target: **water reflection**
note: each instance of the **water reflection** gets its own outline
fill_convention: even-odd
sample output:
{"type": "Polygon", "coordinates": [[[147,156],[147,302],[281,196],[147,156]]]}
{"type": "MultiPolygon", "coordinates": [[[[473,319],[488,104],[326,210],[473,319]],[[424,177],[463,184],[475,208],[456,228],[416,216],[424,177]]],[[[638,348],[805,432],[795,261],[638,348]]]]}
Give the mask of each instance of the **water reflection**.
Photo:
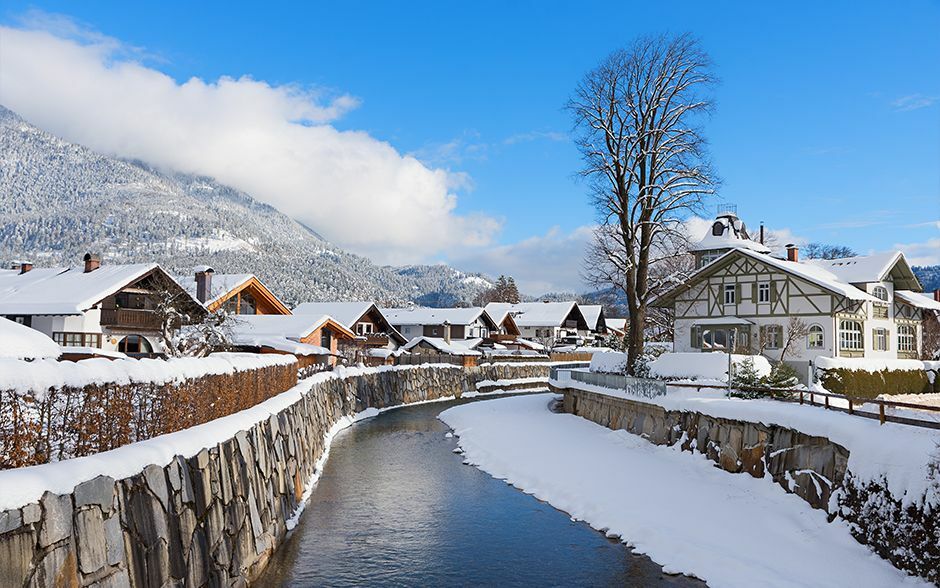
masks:
{"type": "Polygon", "coordinates": [[[553,586],[658,585],[703,586],[699,581],[664,575],[660,567],[581,523],[573,523],[565,514],[472,467],[462,465],[462,456],[453,453],[456,441],[445,437],[448,428],[435,417],[457,401],[402,408],[356,425],[336,436],[327,466],[296,531],[273,560],[258,585],[265,586],[431,586],[448,585],[553,586]]]}

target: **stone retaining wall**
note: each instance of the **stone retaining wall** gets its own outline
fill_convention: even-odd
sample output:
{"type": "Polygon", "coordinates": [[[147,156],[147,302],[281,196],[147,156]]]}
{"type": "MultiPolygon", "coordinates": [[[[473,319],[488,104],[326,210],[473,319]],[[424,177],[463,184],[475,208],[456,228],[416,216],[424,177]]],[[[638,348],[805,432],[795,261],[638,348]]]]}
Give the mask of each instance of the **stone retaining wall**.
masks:
{"type": "Polygon", "coordinates": [[[301,400],[249,429],[187,458],[178,455],[168,464],[149,465],[138,474],[118,481],[103,475],[77,485],[71,493],[62,495],[46,493],[39,502],[0,513],[0,582],[4,586],[207,586],[245,586],[260,574],[274,550],[284,541],[288,525],[325,449],[325,436],[337,420],[373,407],[381,408],[460,395],[482,380],[504,380],[548,376],[549,365],[493,365],[471,368],[418,366],[411,368],[375,371],[342,379],[334,378],[317,381],[301,400]]]}
{"type": "Polygon", "coordinates": [[[576,389],[555,389],[564,394],[564,410],[614,430],[623,429],[641,436],[658,445],[680,445],[682,450],[700,452],[727,472],[746,473],[759,478],[768,475],[786,491],[800,496],[815,508],[826,510],[831,520],[838,517],[847,521],[854,536],[897,567],[940,585],[940,517],[922,504],[902,506],[882,484],[859,481],[847,469],[849,452],[846,448],[823,437],[808,435],[791,428],[710,416],[695,412],[667,410],[657,405],[576,389]]]}

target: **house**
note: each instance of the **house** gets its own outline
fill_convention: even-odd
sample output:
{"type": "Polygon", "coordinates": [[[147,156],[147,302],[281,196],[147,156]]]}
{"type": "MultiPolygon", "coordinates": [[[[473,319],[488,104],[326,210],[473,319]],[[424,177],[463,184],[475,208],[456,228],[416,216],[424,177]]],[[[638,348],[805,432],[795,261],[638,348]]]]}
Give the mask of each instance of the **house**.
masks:
{"type": "Polygon", "coordinates": [[[410,340],[416,337],[427,337],[453,340],[486,339],[491,333],[499,331],[499,327],[485,310],[479,307],[463,308],[431,308],[412,307],[383,309],[380,311],[386,318],[405,338],[410,340]]]}
{"type": "Polygon", "coordinates": [[[81,267],[33,268],[32,264],[22,263],[13,269],[0,270],[0,316],[40,331],[53,339],[57,343],[75,353],[91,355],[119,352],[134,356],[156,355],[164,351],[160,302],[172,304],[175,309],[188,316],[198,316],[206,310],[157,264],[103,265],[98,254],[86,254],[81,267]]]}
{"type": "Polygon", "coordinates": [[[356,344],[363,348],[383,348],[394,350],[405,344],[407,340],[388,320],[375,304],[370,302],[327,302],[323,303],[302,303],[293,309],[293,314],[326,315],[331,317],[356,335],[356,344]]]}
{"type": "Polygon", "coordinates": [[[463,367],[471,367],[477,365],[477,360],[483,354],[476,349],[483,339],[451,340],[435,337],[420,336],[413,339],[402,348],[412,354],[431,353],[453,356],[461,359],[463,367]]]}
{"type": "Polygon", "coordinates": [[[493,302],[484,307],[489,315],[496,316],[511,315],[522,337],[527,339],[546,340],[553,343],[581,344],[590,331],[590,327],[576,302],[535,302],[514,304],[493,302]]]}
{"type": "Polygon", "coordinates": [[[617,337],[621,338],[625,336],[627,327],[627,318],[605,318],[605,326],[608,333],[617,337]]]}
{"type": "Polygon", "coordinates": [[[509,348],[518,349],[523,347],[520,341],[520,331],[512,315],[507,309],[494,315],[487,312],[493,322],[497,326],[495,330],[491,331],[488,337],[484,339],[484,344],[488,346],[504,346],[509,348]]]}
{"type": "Polygon", "coordinates": [[[602,305],[579,305],[578,305],[589,328],[589,336],[596,338],[607,333],[605,313],[602,305]]]}
{"type": "Polygon", "coordinates": [[[245,315],[261,314],[288,315],[292,313],[284,303],[253,274],[218,274],[209,266],[194,267],[193,277],[177,277],[177,281],[195,298],[206,306],[211,313],[221,308],[232,314],[245,315]]]}
{"type": "Polygon", "coordinates": [[[355,334],[330,316],[324,315],[257,315],[238,316],[232,328],[232,343],[241,350],[265,353],[286,353],[298,356],[302,368],[314,363],[335,365],[340,341],[354,341],[355,334]]]}
{"type": "Polygon", "coordinates": [[[834,260],[799,260],[799,247],[787,245],[787,258],[772,257],[765,246],[750,239],[743,224],[734,215],[727,213],[718,216],[702,242],[694,249],[697,269],[689,278],[652,302],[656,306],[675,310],[675,351],[737,350],[758,353],[790,364],[805,378],[814,357],[834,357],[890,359],[920,356],[924,312],[936,302],[919,293],[923,290],[900,251],[834,260]]]}

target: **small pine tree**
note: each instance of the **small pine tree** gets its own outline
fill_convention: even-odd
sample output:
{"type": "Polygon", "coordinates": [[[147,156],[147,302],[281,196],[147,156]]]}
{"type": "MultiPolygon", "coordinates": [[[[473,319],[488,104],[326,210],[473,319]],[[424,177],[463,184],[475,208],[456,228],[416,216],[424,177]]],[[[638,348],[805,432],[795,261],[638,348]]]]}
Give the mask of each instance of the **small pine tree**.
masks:
{"type": "Polygon", "coordinates": [[[780,361],[772,368],[771,372],[764,382],[766,386],[775,389],[783,389],[795,387],[799,382],[798,375],[794,368],[780,361]]]}
{"type": "Polygon", "coordinates": [[[760,386],[761,382],[761,377],[757,369],[754,361],[752,357],[748,357],[733,366],[732,386],[739,388],[752,388],[760,386]]]}

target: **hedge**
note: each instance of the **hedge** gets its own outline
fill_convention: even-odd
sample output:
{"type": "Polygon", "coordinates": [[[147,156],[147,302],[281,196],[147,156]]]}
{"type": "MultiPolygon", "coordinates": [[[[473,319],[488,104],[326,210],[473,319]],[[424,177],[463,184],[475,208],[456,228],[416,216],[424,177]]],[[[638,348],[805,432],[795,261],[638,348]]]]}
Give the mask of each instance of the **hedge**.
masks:
{"type": "Polygon", "coordinates": [[[855,370],[839,367],[838,368],[817,369],[819,380],[823,387],[830,392],[858,398],[875,398],[882,395],[931,393],[935,391],[925,370],[887,370],[875,371],[855,370]]]}

